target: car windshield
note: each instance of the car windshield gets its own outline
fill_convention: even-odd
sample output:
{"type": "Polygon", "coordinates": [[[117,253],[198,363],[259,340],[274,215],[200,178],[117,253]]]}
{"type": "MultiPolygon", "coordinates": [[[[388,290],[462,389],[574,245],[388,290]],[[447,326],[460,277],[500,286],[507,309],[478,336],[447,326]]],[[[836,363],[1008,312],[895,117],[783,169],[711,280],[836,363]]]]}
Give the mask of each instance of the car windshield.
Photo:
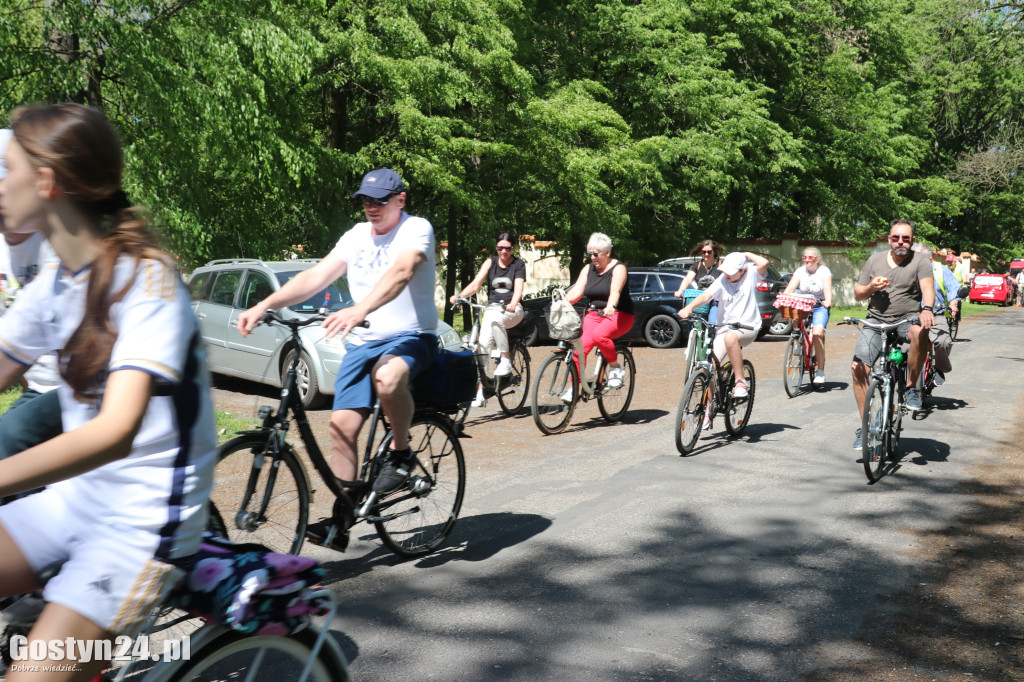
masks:
{"type": "MultiPolygon", "coordinates": [[[[352,306],[354,302],[350,294],[346,278],[342,277],[337,280],[330,286],[302,302],[289,306],[292,311],[300,313],[315,313],[323,307],[331,311],[335,311],[352,306]]],[[[282,286],[303,270],[298,271],[278,272],[277,277],[282,286]]]]}

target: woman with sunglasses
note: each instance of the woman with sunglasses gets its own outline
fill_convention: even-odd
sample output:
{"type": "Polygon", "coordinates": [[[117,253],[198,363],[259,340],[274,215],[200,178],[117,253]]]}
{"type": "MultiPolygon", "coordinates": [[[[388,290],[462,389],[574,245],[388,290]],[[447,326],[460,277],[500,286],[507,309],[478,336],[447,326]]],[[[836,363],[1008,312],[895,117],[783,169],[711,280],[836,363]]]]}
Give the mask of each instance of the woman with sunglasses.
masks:
{"type": "Polygon", "coordinates": [[[590,264],[581,271],[576,283],[566,293],[566,298],[573,304],[585,295],[594,309],[587,313],[583,320],[581,341],[585,358],[595,345],[608,364],[607,385],[614,388],[622,386],[624,373],[617,360],[614,340],[628,332],[634,324],[634,311],[629,289],[627,268],[622,262],[611,258],[612,241],[604,233],[593,233],[588,240],[587,251],[590,264]]]}
{"type": "Polygon", "coordinates": [[[794,293],[814,296],[816,300],[810,320],[815,355],[818,365],[812,382],[816,385],[823,385],[825,381],[824,371],[825,365],[824,339],[832,302],[832,274],[829,268],[823,265],[820,250],[815,247],[808,247],[803,250],[802,264],[793,274],[784,292],[786,294],[794,293]]]}
{"type": "MultiPolygon", "coordinates": [[[[157,247],[121,190],[122,154],[115,130],[98,110],[70,104],[20,108],[12,113],[13,138],[3,155],[8,172],[0,184],[0,212],[11,229],[37,228],[51,244],[60,262],[44,268],[0,320],[0,389],[11,385],[39,355],[59,350],[60,396],[64,434],[0,461],[0,496],[47,485],[46,490],[0,507],[0,597],[35,590],[40,570],[62,560],[60,571],[44,586],[45,607],[28,636],[30,642],[110,639],[112,635],[132,635],[169,585],[171,563],[195,553],[204,529],[217,447],[204,350],[189,296],[170,256],[157,247]]],[[[47,680],[90,680],[104,662],[96,659],[45,674],[47,680]]],[[[39,678],[26,668],[9,672],[8,682],[39,678]]]]}
{"type": "MultiPolygon", "coordinates": [[[[713,280],[720,276],[719,261],[722,251],[722,246],[712,240],[708,239],[703,241],[690,252],[690,256],[700,256],[701,260],[691,265],[679,288],[673,295],[677,298],[682,298],[684,292],[694,281],[698,282],[698,287],[703,289],[707,287],[699,284],[705,277],[709,277],[713,280]]],[[[712,300],[708,314],[708,321],[713,323],[717,321],[718,302],[712,300]]]]}
{"type": "MultiPolygon", "coordinates": [[[[506,232],[498,235],[496,246],[497,256],[489,258],[484,262],[475,278],[456,296],[451,297],[450,301],[453,305],[457,298],[467,298],[477,293],[486,279],[488,287],[488,308],[484,311],[481,322],[480,343],[482,348],[489,350],[492,340],[501,356],[494,372],[495,376],[507,376],[512,371],[507,330],[519,324],[525,315],[521,303],[526,275],[525,262],[513,254],[513,243],[517,237],[506,232]]],[[[481,387],[472,403],[473,408],[487,405],[481,387]]]]}

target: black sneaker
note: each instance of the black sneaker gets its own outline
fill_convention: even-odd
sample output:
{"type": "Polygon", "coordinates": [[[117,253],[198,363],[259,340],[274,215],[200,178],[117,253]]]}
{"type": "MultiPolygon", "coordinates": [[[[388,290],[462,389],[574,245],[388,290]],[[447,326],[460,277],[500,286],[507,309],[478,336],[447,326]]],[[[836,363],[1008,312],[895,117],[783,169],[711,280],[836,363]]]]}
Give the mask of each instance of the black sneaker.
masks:
{"type": "Polygon", "coordinates": [[[415,463],[415,458],[408,448],[403,450],[390,450],[384,454],[380,470],[373,484],[372,490],[379,494],[389,493],[399,488],[408,478],[415,463]]]}
{"type": "Polygon", "coordinates": [[[861,429],[859,427],[856,431],[855,441],[853,446],[855,450],[862,450],[863,446],[862,441],[861,429]]]}
{"type": "Polygon", "coordinates": [[[349,540],[349,534],[347,530],[340,529],[333,519],[325,519],[308,525],[305,533],[307,538],[314,544],[336,550],[343,553],[347,548],[349,540]]]}

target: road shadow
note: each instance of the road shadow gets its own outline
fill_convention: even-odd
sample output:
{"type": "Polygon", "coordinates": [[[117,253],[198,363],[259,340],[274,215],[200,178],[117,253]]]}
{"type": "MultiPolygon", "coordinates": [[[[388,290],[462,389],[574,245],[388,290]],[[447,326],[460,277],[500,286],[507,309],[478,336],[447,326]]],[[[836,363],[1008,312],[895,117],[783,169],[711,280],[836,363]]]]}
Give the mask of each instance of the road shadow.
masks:
{"type": "Polygon", "coordinates": [[[971,404],[961,398],[951,398],[931,395],[924,402],[924,409],[913,413],[910,416],[913,421],[921,421],[927,419],[934,411],[944,411],[961,409],[969,406],[971,404]]]}

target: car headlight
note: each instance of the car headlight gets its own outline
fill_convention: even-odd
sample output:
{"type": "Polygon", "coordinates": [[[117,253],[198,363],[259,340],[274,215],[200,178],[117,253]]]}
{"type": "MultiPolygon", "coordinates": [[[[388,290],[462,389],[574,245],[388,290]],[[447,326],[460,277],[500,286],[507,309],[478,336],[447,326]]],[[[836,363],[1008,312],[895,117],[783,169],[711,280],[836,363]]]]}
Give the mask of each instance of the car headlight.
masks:
{"type": "Polygon", "coordinates": [[[461,345],[461,340],[459,334],[454,329],[450,328],[448,330],[442,333],[439,337],[439,343],[442,348],[454,348],[461,345]]]}
{"type": "Polygon", "coordinates": [[[317,344],[315,345],[336,349],[344,350],[347,346],[347,342],[339,337],[339,335],[329,336],[326,335],[315,343],[317,344]]]}

